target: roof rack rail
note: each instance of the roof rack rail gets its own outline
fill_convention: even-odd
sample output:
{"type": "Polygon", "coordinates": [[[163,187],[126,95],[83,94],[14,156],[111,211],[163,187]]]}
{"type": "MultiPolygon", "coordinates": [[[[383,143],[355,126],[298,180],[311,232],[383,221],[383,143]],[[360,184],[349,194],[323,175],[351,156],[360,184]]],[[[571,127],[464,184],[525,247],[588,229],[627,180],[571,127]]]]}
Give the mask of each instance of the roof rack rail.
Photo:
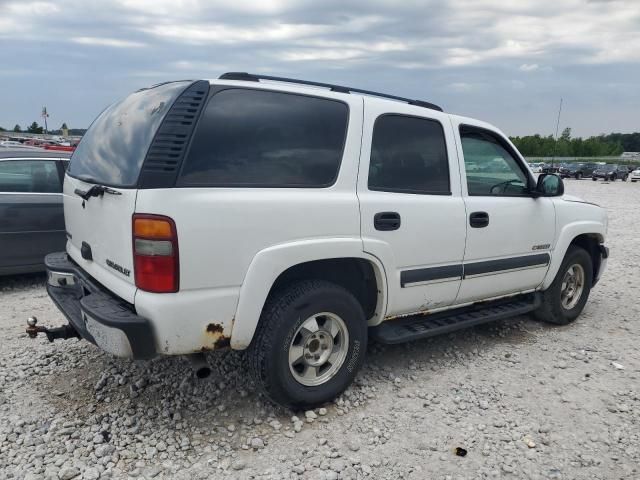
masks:
{"type": "Polygon", "coordinates": [[[227,80],[233,80],[258,82],[261,80],[265,80],[304,85],[316,86],[329,89],[332,91],[343,93],[356,93],[384,98],[404,102],[409,104],[439,111],[443,111],[442,107],[429,102],[418,100],[387,94],[356,88],[312,81],[273,76],[251,74],[246,72],[228,72],[221,75],[218,79],[227,80]]]}

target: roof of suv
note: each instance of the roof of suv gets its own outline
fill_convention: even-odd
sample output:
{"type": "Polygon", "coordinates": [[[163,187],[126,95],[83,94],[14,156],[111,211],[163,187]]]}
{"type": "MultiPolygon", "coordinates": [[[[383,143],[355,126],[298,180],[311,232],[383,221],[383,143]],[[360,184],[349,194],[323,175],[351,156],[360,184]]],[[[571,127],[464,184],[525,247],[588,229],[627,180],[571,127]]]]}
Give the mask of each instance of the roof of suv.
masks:
{"type": "Polygon", "coordinates": [[[398,101],[439,111],[444,111],[441,107],[430,102],[402,97],[358,88],[312,81],[273,76],[252,74],[245,72],[228,72],[223,74],[218,78],[221,80],[231,80],[249,82],[259,82],[262,80],[305,86],[325,88],[331,91],[348,94],[354,93],[398,101]]]}

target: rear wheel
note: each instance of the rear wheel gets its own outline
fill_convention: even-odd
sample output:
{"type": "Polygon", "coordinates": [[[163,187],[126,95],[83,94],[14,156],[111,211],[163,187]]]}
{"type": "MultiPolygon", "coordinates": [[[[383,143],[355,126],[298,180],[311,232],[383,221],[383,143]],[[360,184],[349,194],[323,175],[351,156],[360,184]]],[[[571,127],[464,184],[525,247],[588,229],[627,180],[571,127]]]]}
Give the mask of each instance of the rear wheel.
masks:
{"type": "Polygon", "coordinates": [[[581,180],[582,178],[582,174],[581,172],[577,172],[575,177],[577,180],[581,180]]]}
{"type": "Polygon", "coordinates": [[[610,178],[611,180],[611,181],[615,182],[617,180],[617,176],[618,175],[614,174],[613,175],[612,174],[610,178]]]}
{"type": "Polygon", "coordinates": [[[628,178],[628,175],[624,175],[622,179],[622,181],[626,182],[628,178]]]}
{"type": "Polygon", "coordinates": [[[589,295],[592,284],[593,274],[592,260],[588,252],[582,248],[571,245],[553,282],[548,289],[544,291],[542,304],[534,313],[537,319],[550,323],[561,325],[569,324],[579,316],[585,305],[589,295]]]}
{"type": "Polygon", "coordinates": [[[270,299],[264,309],[259,326],[249,350],[250,369],[255,382],[271,400],[282,405],[295,408],[311,408],[332,400],[350,385],[364,360],[367,341],[367,324],[363,310],[357,299],[345,289],[329,282],[312,280],[296,283],[270,299]]]}
{"type": "Polygon", "coordinates": [[[592,179],[593,181],[597,181],[597,177],[593,176],[592,179]]]}

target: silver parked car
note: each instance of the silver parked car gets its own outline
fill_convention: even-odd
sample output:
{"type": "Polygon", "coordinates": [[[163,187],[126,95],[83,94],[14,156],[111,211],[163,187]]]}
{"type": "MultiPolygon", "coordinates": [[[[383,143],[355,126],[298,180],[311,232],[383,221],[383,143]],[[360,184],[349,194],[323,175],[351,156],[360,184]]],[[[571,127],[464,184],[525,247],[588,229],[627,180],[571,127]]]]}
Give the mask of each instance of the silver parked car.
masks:
{"type": "Polygon", "coordinates": [[[62,183],[68,162],[69,153],[55,151],[19,150],[0,148],[0,275],[45,271],[44,256],[48,253],[64,249],[66,242],[62,202],[62,183]]]}

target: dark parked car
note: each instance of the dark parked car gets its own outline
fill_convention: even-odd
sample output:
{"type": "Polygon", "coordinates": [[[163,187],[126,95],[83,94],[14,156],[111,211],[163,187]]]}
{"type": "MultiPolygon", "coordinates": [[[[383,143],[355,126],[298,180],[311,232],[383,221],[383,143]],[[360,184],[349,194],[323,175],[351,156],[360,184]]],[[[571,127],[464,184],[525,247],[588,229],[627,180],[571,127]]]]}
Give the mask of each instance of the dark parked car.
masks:
{"type": "Polygon", "coordinates": [[[0,275],[45,271],[43,260],[46,254],[64,249],[66,241],[62,201],[62,183],[68,160],[69,153],[31,150],[16,150],[0,148],[0,275]]]}
{"type": "Polygon", "coordinates": [[[573,178],[580,179],[584,177],[591,177],[594,171],[599,165],[592,163],[573,163],[571,164],[567,164],[559,169],[560,177],[565,178],[571,177],[573,178]]]}
{"type": "Polygon", "coordinates": [[[543,164],[542,169],[542,173],[558,173],[560,166],[557,162],[553,164],[543,164]]]}
{"type": "Polygon", "coordinates": [[[621,180],[626,181],[629,175],[629,171],[628,167],[624,166],[620,166],[616,164],[609,164],[605,165],[599,165],[593,173],[592,179],[595,181],[599,178],[606,180],[614,181],[618,179],[623,179],[621,180]]]}

